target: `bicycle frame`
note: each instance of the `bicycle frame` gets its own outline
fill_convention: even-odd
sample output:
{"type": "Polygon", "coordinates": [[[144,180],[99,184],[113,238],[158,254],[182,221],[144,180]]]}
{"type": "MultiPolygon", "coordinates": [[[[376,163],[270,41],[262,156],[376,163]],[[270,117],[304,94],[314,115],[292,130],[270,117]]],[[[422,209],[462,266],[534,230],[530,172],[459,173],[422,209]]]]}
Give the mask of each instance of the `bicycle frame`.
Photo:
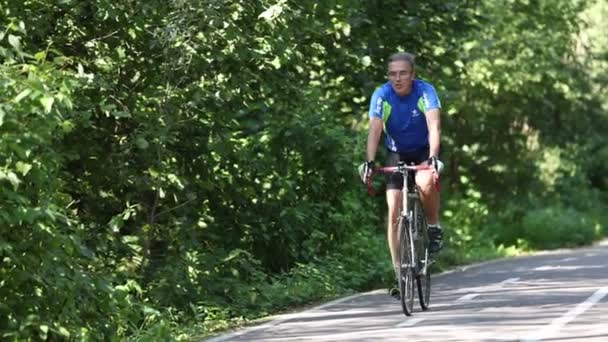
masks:
{"type": "MultiPolygon", "coordinates": [[[[412,265],[419,265],[416,259],[417,256],[414,249],[414,234],[419,233],[414,231],[412,224],[414,216],[418,214],[414,212],[414,209],[419,207],[408,205],[420,197],[416,186],[415,179],[413,185],[409,184],[410,180],[408,176],[410,172],[425,170],[432,170],[432,167],[428,165],[407,165],[403,162],[399,162],[397,166],[380,167],[374,170],[375,173],[380,173],[385,174],[397,172],[403,174],[402,201],[400,215],[403,219],[407,220],[408,224],[410,245],[410,250],[412,257],[412,265]]],[[[415,266],[413,267],[416,273],[426,274],[426,264],[422,270],[420,270],[415,266]]],[[[368,192],[373,191],[371,187],[371,182],[368,182],[368,192]]]]}
{"type": "MultiPolygon", "coordinates": [[[[396,166],[376,168],[373,172],[388,174],[397,172],[403,175],[402,197],[401,207],[399,211],[399,217],[397,222],[398,228],[399,252],[399,282],[401,297],[401,303],[406,316],[410,316],[413,312],[414,291],[415,283],[417,283],[420,303],[423,310],[428,309],[430,294],[430,276],[429,269],[431,262],[428,247],[428,240],[425,216],[417,185],[414,177],[409,177],[412,172],[423,170],[433,170],[436,189],[439,191],[438,176],[430,165],[406,165],[402,161],[396,166]]],[[[369,195],[374,195],[370,177],[367,182],[369,195]]]]}

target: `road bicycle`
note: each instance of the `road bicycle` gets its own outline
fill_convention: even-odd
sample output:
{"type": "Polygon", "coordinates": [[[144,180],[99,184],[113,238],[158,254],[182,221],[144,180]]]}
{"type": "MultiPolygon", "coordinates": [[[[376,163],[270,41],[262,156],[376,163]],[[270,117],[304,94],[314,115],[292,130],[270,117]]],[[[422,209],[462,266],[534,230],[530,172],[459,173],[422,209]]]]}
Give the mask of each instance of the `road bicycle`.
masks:
{"type": "MultiPolygon", "coordinates": [[[[416,281],[420,305],[423,311],[429,308],[431,285],[431,275],[430,268],[433,262],[429,250],[429,239],[426,218],[421,202],[418,188],[415,182],[415,171],[426,170],[432,170],[432,166],[424,165],[410,165],[400,162],[397,166],[381,167],[374,169],[374,174],[385,174],[397,172],[403,174],[402,203],[398,220],[399,252],[400,263],[399,272],[399,280],[400,298],[403,310],[406,316],[411,316],[413,312],[414,300],[414,280],[416,281]]],[[[368,182],[368,191],[372,196],[371,176],[368,182]]]]}

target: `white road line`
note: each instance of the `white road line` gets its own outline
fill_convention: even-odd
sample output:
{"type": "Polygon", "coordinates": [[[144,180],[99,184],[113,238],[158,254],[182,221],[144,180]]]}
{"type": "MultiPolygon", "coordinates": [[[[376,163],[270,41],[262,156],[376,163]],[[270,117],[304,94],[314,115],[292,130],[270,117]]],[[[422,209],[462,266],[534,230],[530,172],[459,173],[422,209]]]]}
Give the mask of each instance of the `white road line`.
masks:
{"type": "Polygon", "coordinates": [[[403,322],[399,324],[395,326],[397,327],[410,327],[415,325],[425,320],[427,318],[411,318],[413,319],[409,319],[404,322],[403,322]]]}
{"type": "Polygon", "coordinates": [[[342,316],[363,315],[377,314],[384,312],[389,315],[392,311],[380,310],[376,309],[364,310],[357,310],[349,309],[351,310],[335,311],[337,312],[317,311],[318,310],[302,312],[296,315],[289,319],[289,321],[298,322],[302,320],[318,318],[333,319],[338,319],[342,316]]]}
{"type": "Polygon", "coordinates": [[[559,331],[567,324],[573,320],[579,315],[583,313],[605,297],[608,293],[608,287],[605,287],[598,290],[583,302],[579,304],[573,309],[569,311],[561,317],[555,319],[548,325],[538,332],[531,335],[531,336],[521,339],[522,342],[534,342],[549,338],[559,331]]]}
{"type": "Polygon", "coordinates": [[[476,293],[472,293],[463,296],[457,299],[458,302],[468,301],[471,300],[476,297],[480,295],[481,294],[476,293]]]}
{"type": "Polygon", "coordinates": [[[533,270],[538,271],[549,271],[556,270],[565,271],[572,270],[591,269],[606,268],[606,266],[604,265],[589,265],[567,266],[562,266],[559,265],[555,266],[546,266],[538,267],[533,270]]]}
{"type": "Polygon", "coordinates": [[[499,283],[500,286],[509,284],[514,283],[520,280],[520,278],[518,277],[514,278],[509,278],[499,283]]]}
{"type": "MultiPolygon", "coordinates": [[[[481,294],[479,293],[471,293],[461,297],[456,300],[458,302],[462,302],[469,301],[479,296],[481,294]]],[[[520,278],[516,277],[518,278],[509,278],[497,284],[499,288],[505,285],[510,284],[516,282],[520,280],[520,278]]]]}

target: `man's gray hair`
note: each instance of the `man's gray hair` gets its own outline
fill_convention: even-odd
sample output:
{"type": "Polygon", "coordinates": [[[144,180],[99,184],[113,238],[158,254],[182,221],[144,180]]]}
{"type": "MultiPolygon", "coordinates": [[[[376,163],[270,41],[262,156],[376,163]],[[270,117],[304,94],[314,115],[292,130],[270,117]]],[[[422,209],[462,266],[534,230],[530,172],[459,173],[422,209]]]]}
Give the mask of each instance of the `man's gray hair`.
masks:
{"type": "Polygon", "coordinates": [[[387,65],[392,62],[399,61],[404,61],[409,63],[413,71],[415,68],[415,55],[412,54],[407,52],[398,52],[393,54],[388,58],[388,60],[387,65]]]}

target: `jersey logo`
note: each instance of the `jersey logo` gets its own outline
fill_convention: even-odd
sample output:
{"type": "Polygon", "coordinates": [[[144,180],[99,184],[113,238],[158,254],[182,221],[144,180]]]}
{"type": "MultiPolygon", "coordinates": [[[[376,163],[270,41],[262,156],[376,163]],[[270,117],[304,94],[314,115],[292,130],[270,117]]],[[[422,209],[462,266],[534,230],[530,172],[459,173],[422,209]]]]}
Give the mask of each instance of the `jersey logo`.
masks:
{"type": "Polygon", "coordinates": [[[425,109],[429,106],[425,104],[427,103],[426,102],[424,97],[422,97],[418,99],[417,103],[417,107],[420,111],[421,112],[425,112],[425,109]]]}

